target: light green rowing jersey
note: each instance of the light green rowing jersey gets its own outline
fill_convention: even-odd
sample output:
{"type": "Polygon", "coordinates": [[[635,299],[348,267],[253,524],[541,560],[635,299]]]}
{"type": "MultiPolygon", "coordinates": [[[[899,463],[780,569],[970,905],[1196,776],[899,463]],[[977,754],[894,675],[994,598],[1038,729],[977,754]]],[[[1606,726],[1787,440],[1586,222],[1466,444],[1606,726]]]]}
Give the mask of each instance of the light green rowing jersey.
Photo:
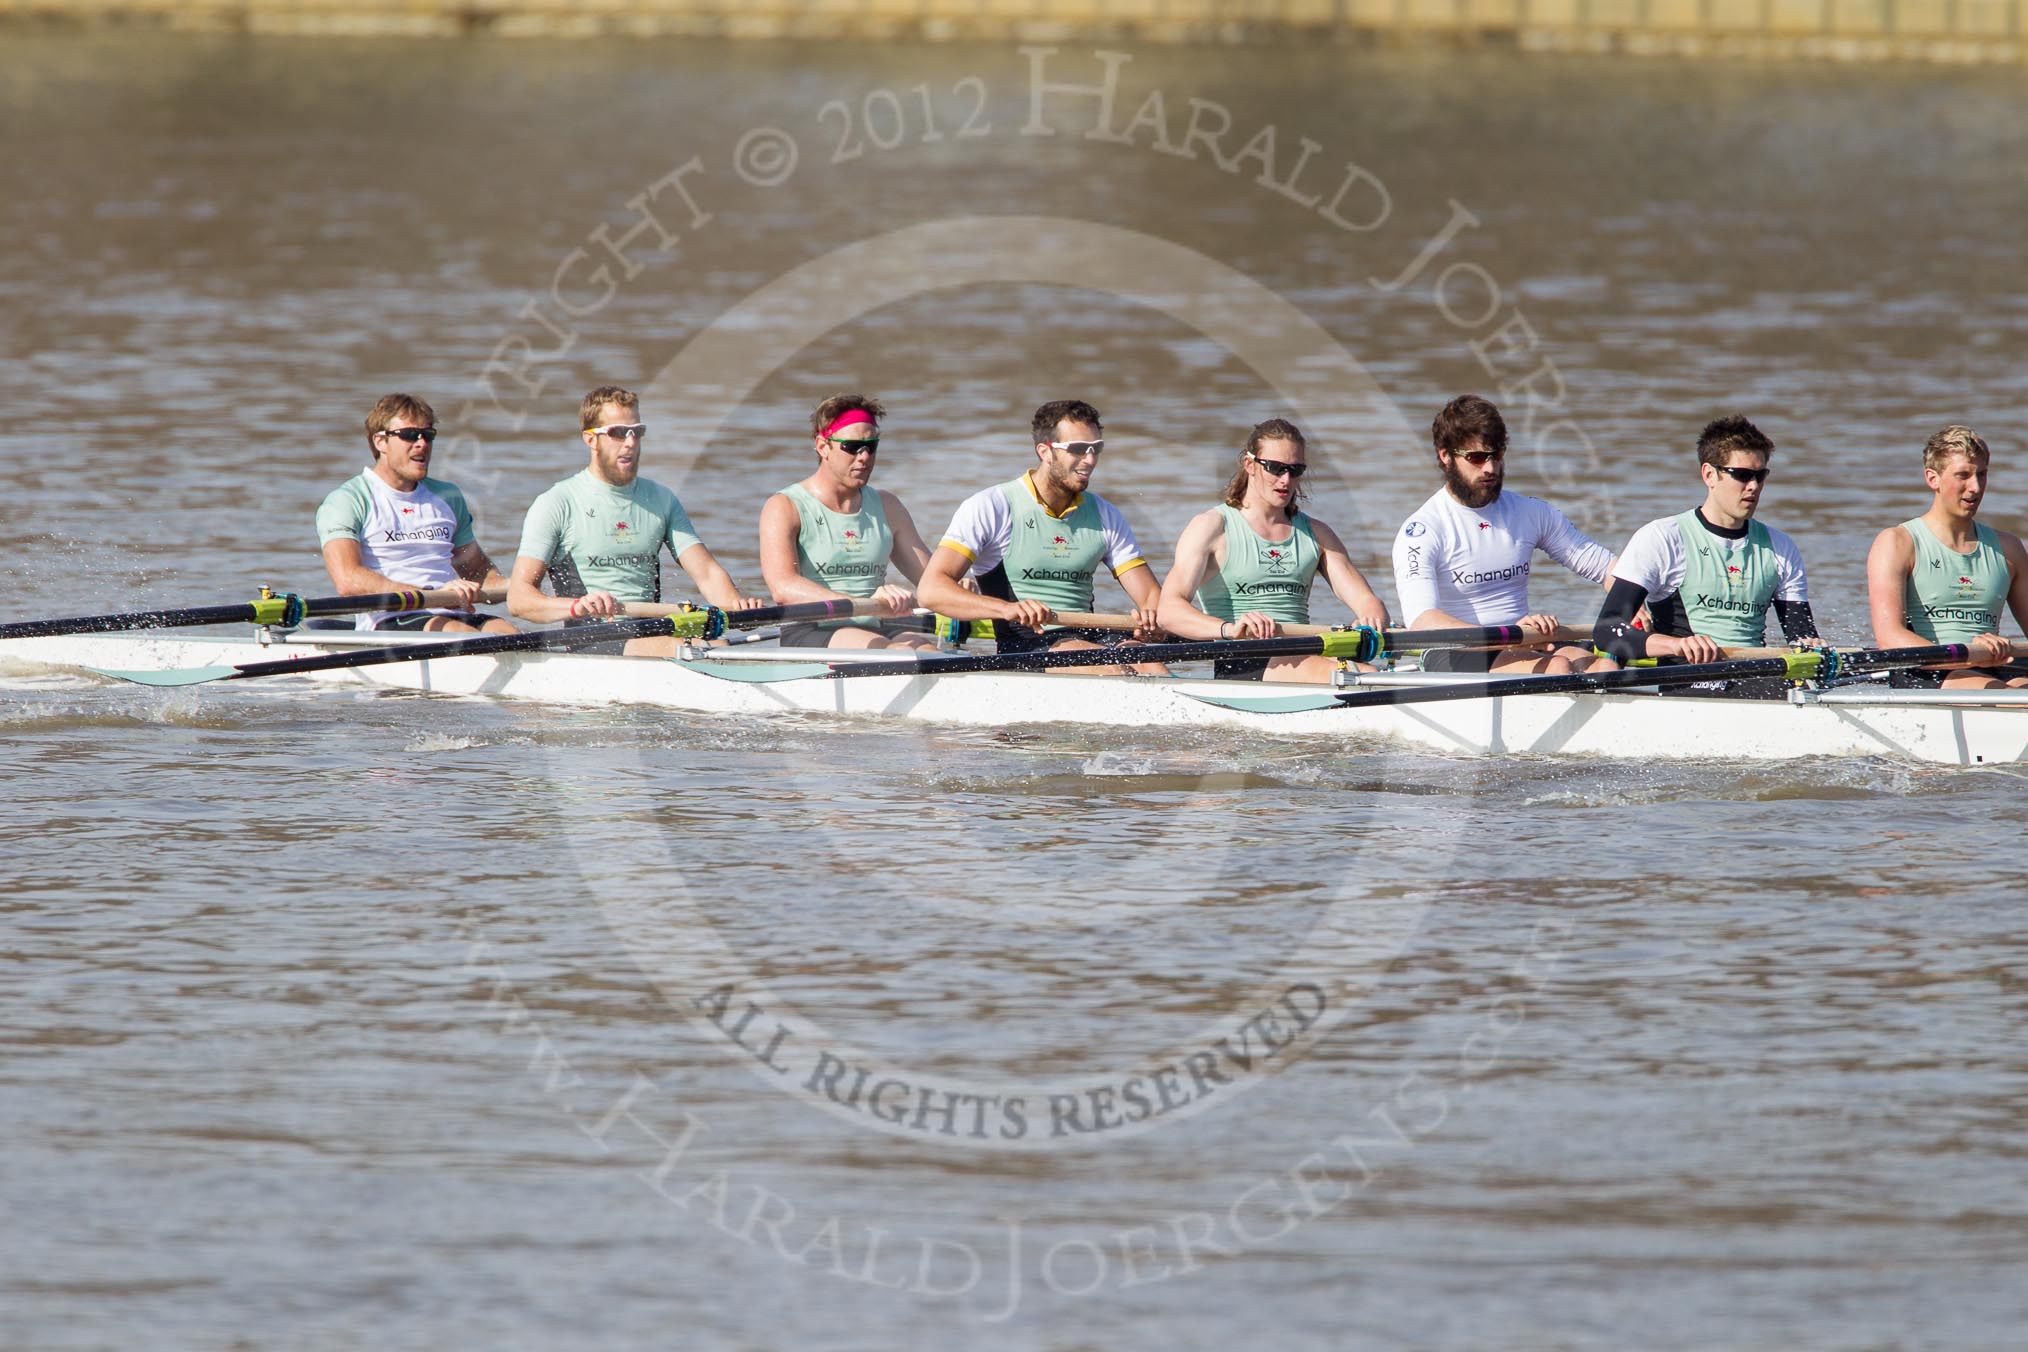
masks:
{"type": "Polygon", "coordinates": [[[1206,574],[1195,599],[1198,609],[1218,620],[1233,620],[1250,611],[1257,611],[1284,623],[1309,623],[1309,594],[1322,558],[1308,517],[1298,511],[1292,518],[1293,530],[1285,541],[1269,541],[1253,530],[1240,509],[1221,503],[1217,508],[1223,523],[1224,561],[1206,574]]]}
{"type": "MultiPolygon", "coordinates": [[[[801,575],[847,597],[870,599],[886,579],[894,541],[879,492],[870,487],[862,489],[857,513],[839,513],[822,504],[801,482],[780,490],[798,512],[797,565],[801,575]]],[[[838,622],[856,627],[877,627],[879,621],[870,618],[838,622]]]]}
{"type": "Polygon", "coordinates": [[[1052,516],[1036,496],[1025,477],[997,486],[1012,516],[1012,531],[1003,555],[1004,576],[1014,599],[1039,601],[1055,610],[1086,612],[1093,610],[1095,570],[1107,559],[1108,540],[1096,497],[1083,493],[1062,517],[1052,516]]]}
{"type": "Polygon", "coordinates": [[[557,596],[579,596],[605,590],[621,601],[652,602],[661,600],[659,554],[665,546],[675,559],[701,542],[675,493],[660,484],[639,478],[625,488],[605,483],[586,469],[543,492],[529,509],[518,554],[541,561],[548,568],[557,596]]]}
{"type": "Polygon", "coordinates": [[[2012,586],[2012,573],[1996,531],[1976,522],[1977,546],[1971,554],[1959,554],[1940,541],[1920,517],[1902,524],[1914,545],[1915,563],[1903,593],[1907,626],[1930,643],[1955,643],[1998,631],[2001,609],[2012,586]]]}
{"type": "Polygon", "coordinates": [[[1767,528],[1757,521],[1749,522],[1744,546],[1735,550],[1712,549],[1710,535],[1693,509],[1673,518],[1685,551],[1685,576],[1678,593],[1690,631],[1729,646],[1758,646],[1764,642],[1766,614],[1780,586],[1779,562],[1767,528]]]}

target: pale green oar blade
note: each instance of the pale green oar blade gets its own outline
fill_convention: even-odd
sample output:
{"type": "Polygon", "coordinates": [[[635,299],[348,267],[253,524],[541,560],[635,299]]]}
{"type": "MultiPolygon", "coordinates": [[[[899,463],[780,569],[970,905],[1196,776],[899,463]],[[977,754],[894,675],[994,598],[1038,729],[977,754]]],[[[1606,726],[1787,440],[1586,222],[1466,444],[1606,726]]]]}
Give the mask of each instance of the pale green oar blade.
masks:
{"type": "Polygon", "coordinates": [[[1237,711],[1270,714],[1297,713],[1338,707],[1339,701],[1331,695],[1319,694],[1299,694],[1284,696],[1260,696],[1205,694],[1182,691],[1188,698],[1212,705],[1237,711]]]}
{"type": "Polygon", "coordinates": [[[213,666],[199,668],[160,670],[136,670],[132,671],[86,668],[96,674],[124,681],[160,687],[175,687],[199,684],[231,677],[238,674],[238,668],[230,666],[213,666]]]}
{"type": "Polygon", "coordinates": [[[833,671],[829,665],[818,663],[733,662],[716,662],[705,660],[694,660],[680,663],[682,669],[729,681],[758,684],[774,683],[828,676],[833,671]]]}

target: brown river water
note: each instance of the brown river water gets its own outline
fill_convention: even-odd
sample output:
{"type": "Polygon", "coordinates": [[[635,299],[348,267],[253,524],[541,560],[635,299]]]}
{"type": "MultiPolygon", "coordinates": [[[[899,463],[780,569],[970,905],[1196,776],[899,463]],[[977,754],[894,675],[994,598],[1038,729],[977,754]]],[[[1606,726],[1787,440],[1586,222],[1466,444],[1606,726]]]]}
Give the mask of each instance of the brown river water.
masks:
{"type": "MultiPolygon", "coordinates": [[[[581,710],[251,683],[168,693],[16,670],[0,674],[7,888],[0,972],[0,1344],[9,1347],[2011,1347],[2028,1317],[2021,775],[1876,761],[1751,765],[1438,755],[1067,725],[982,731],[581,710]]],[[[2022,529],[2028,88],[2007,71],[1651,64],[1484,53],[753,45],[333,42],[0,36],[0,613],[9,618],[239,599],[261,582],[323,595],[312,513],[362,463],[358,419],[381,391],[411,389],[440,412],[439,470],[472,494],[482,543],[504,562],[532,496],[579,466],[575,400],[609,379],[644,391],[649,474],[673,484],[738,577],[758,579],[752,524],[764,495],[805,473],[807,409],[841,387],[889,401],[880,477],[933,533],[965,494],[1019,471],[1035,404],[1080,395],[1108,416],[1100,489],[1124,505],[1159,567],[1184,520],[1212,500],[1248,423],[1290,412],[1317,434],[1312,503],[1380,582],[1393,525],[1436,486],[1415,430],[1462,389],[1498,395],[1516,433],[1510,486],[1550,496],[1604,541],[1695,502],[1695,430],[1720,412],[1752,415],[1780,446],[1762,515],[1799,538],[1827,629],[1861,639],[1866,542],[1924,506],[1918,447],[1941,422],[1969,421],[1996,447],[1988,520],[2022,529]]],[[[1537,597],[1584,619],[1595,593],[1546,568],[1537,597]]]]}

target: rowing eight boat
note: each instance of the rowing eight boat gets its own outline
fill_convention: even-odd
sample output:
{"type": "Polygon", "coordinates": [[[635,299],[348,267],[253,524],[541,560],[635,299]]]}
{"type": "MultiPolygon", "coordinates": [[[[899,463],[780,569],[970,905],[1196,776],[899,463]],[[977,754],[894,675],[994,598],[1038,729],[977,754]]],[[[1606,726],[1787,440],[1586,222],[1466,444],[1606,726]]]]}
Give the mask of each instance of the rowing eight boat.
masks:
{"type": "MultiPolygon", "coordinates": [[[[970,726],[1079,723],[1143,728],[1202,727],[1344,742],[1349,747],[1392,742],[1454,753],[1550,753],[1612,757],[1754,759],[1880,755],[1959,765],[2028,761],[2028,691],[1894,691],[1874,681],[1762,701],[1693,694],[1608,693],[1538,694],[1434,704],[1273,712],[1307,687],[1201,679],[993,672],[962,675],[889,675],[849,681],[727,679],[764,662],[821,663],[895,659],[894,651],[756,648],[697,649],[676,660],[555,652],[467,656],[308,673],[300,680],[580,705],[634,704],[713,714],[764,716],[779,712],[900,718],[970,726]]],[[[272,635],[272,641],[177,635],[80,635],[0,641],[0,670],[63,668],[153,670],[227,666],[405,643],[443,642],[441,636],[307,629],[272,635]]],[[[1435,682],[1470,678],[1412,673],[1378,673],[1355,677],[1361,684],[1435,682]]]]}

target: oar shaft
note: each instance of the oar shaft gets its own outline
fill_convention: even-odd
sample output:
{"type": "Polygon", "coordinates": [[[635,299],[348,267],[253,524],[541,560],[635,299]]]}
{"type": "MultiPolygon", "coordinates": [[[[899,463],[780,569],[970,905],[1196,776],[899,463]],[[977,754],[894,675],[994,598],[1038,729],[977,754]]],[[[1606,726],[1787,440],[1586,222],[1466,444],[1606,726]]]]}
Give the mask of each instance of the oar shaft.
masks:
{"type": "MultiPolygon", "coordinates": [[[[1591,628],[1563,624],[1545,635],[1513,625],[1420,630],[1402,628],[1385,630],[1385,651],[1397,653],[1431,647],[1498,647],[1554,643],[1591,645],[1591,628]]],[[[1129,632],[1137,626],[1134,617],[1126,615],[1058,611],[1055,623],[1067,627],[1129,632]]],[[[1346,632],[1343,628],[1325,625],[1282,623],[1277,637],[1315,637],[1346,632]]]]}
{"type": "MultiPolygon", "coordinates": [[[[452,591],[419,589],[401,592],[308,599],[279,595],[239,604],[149,610],[102,615],[0,624],[0,640],[147,629],[189,627],[238,623],[277,625],[298,623],[302,617],[365,612],[380,610],[393,611],[462,607],[462,598],[452,591]]],[[[498,603],[506,593],[496,588],[482,594],[482,602],[498,603]]]]}
{"type": "MultiPolygon", "coordinates": [[[[855,618],[894,618],[883,603],[867,600],[841,599],[834,601],[807,602],[722,612],[726,628],[743,629],[783,623],[817,622],[855,618]]],[[[708,612],[713,608],[686,603],[628,602],[621,607],[627,618],[659,618],[708,612]]]]}
{"type": "Polygon", "coordinates": [[[467,656],[479,656],[521,651],[568,650],[604,642],[669,635],[674,631],[671,618],[641,618],[524,633],[488,635],[439,643],[415,643],[240,665],[222,679],[241,679],[274,675],[305,674],[320,671],[467,656]]]}

